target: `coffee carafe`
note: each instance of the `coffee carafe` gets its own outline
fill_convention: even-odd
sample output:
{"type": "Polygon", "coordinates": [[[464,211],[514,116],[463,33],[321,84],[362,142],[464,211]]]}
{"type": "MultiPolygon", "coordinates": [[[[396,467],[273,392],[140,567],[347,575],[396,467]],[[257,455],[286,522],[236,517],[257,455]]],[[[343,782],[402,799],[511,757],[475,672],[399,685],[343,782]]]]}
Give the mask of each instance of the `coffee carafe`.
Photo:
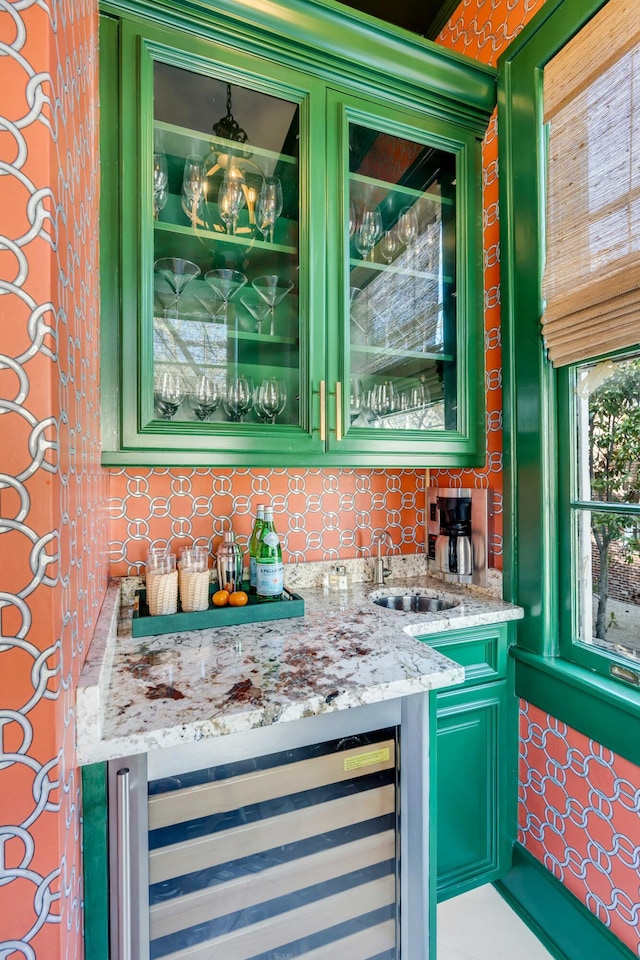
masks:
{"type": "Polygon", "coordinates": [[[440,528],[435,547],[437,567],[447,580],[462,582],[470,581],[473,571],[473,553],[471,535],[471,499],[462,497],[437,497],[440,519],[440,528]]]}

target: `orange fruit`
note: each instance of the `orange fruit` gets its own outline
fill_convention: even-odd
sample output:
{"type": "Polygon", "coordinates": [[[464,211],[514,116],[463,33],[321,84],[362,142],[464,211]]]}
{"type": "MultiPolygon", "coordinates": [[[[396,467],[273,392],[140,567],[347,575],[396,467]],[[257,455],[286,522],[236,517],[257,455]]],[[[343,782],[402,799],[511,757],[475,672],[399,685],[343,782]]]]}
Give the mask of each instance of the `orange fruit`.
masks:
{"type": "Polygon", "coordinates": [[[212,601],[214,605],[219,607],[227,605],[230,601],[230,595],[228,591],[223,589],[215,592],[212,597],[212,601]]]}
{"type": "Polygon", "coordinates": [[[248,594],[244,591],[234,591],[229,597],[229,605],[238,607],[246,605],[248,601],[248,594]]]}

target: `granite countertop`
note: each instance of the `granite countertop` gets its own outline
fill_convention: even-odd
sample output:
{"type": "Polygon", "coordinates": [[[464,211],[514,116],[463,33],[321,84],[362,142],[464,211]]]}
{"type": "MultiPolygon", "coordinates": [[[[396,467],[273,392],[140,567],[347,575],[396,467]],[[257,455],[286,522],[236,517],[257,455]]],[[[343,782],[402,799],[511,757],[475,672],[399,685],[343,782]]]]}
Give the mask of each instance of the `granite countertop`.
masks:
{"type": "Polygon", "coordinates": [[[317,587],[300,589],[293,576],[293,587],[305,597],[304,617],[134,639],[131,634],[131,603],[133,591],[114,581],[109,589],[78,689],[77,710],[77,747],[79,763],[85,764],[232,733],[449,686],[464,680],[464,669],[428,645],[428,634],[521,618],[522,610],[499,600],[423,577],[389,581],[386,591],[401,593],[425,589],[457,603],[451,610],[422,614],[385,609],[372,602],[377,590],[369,583],[355,583],[346,591],[331,591],[317,587]],[[417,641],[414,636],[427,637],[427,642],[417,641]]]}

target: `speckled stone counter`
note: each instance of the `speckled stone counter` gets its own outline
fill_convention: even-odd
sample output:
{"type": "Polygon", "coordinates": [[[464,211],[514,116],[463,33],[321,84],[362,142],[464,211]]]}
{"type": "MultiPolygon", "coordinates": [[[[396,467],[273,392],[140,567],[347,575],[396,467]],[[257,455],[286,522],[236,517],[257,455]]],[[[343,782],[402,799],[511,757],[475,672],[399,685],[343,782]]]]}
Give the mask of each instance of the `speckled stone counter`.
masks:
{"type": "Polygon", "coordinates": [[[463,681],[464,669],[428,646],[428,634],[521,618],[521,609],[492,598],[423,577],[389,581],[386,591],[402,593],[427,589],[436,596],[456,601],[454,608],[434,613],[409,613],[382,608],[373,602],[377,592],[370,583],[356,583],[346,591],[330,591],[315,587],[300,589],[305,601],[305,616],[291,619],[134,639],[131,635],[131,590],[111,583],[78,690],[77,711],[77,743],[79,763],[86,764],[299,719],[449,686],[463,681]]]}

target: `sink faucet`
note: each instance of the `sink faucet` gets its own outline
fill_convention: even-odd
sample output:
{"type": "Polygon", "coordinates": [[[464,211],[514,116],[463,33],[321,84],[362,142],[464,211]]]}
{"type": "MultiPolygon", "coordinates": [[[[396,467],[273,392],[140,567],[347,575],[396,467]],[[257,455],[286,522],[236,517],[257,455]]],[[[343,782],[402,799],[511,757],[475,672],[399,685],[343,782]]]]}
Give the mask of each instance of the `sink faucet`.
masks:
{"type": "Polygon", "coordinates": [[[385,531],[374,536],[374,543],[377,543],[377,556],[374,561],[373,586],[385,586],[385,577],[389,576],[391,571],[389,565],[385,566],[381,551],[383,540],[391,540],[389,533],[385,531]]]}

